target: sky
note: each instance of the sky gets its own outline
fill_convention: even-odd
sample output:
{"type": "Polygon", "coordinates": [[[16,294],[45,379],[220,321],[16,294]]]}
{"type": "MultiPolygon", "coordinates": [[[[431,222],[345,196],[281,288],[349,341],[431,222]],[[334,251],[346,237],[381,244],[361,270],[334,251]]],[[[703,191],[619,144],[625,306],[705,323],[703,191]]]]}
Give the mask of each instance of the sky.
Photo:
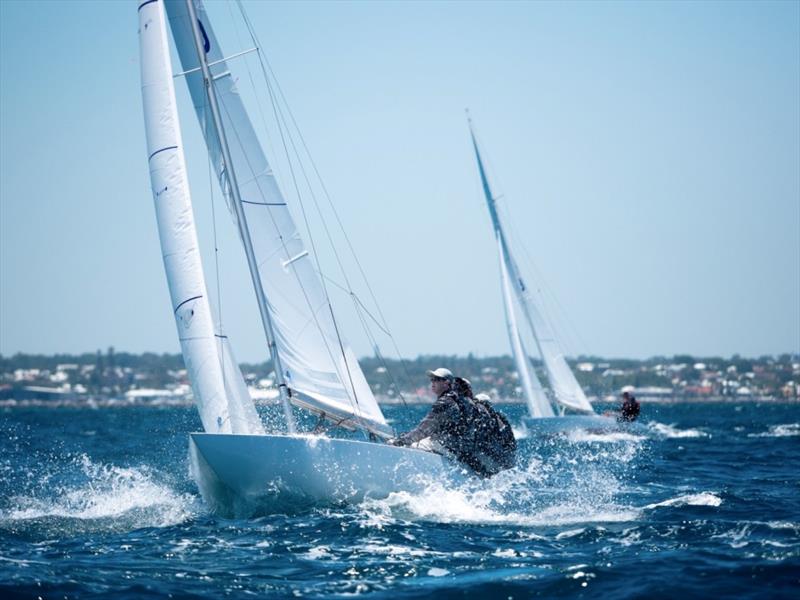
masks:
{"type": "MultiPolygon", "coordinates": [[[[542,292],[568,355],[645,358],[653,355],[744,356],[800,352],[800,2],[483,3],[479,2],[245,2],[246,8],[402,355],[434,354],[491,356],[508,353],[496,249],[479,182],[464,111],[469,106],[499,204],[525,277],[542,292]]],[[[161,258],[149,179],[141,101],[136,1],[52,2],[0,1],[0,354],[93,352],[97,350],[179,352],[161,258]]],[[[262,362],[267,352],[242,251],[227,215],[212,217],[212,201],[220,192],[211,184],[201,136],[181,78],[176,83],[197,222],[209,281],[220,280],[224,324],[240,361],[262,362]],[[212,253],[215,229],[221,253],[218,270],[212,253]]],[[[228,56],[251,47],[233,21],[236,8],[210,1],[209,12],[228,56]]],[[[332,296],[344,330],[359,357],[372,349],[343,297],[332,296]]],[[[325,272],[338,279],[331,250],[311,228],[325,272]]],[[[279,145],[275,139],[261,139],[270,157],[279,145]]],[[[394,355],[390,339],[378,340],[386,355],[394,355]]],[[[366,287],[358,283],[356,292],[372,307],[366,287]]],[[[252,57],[232,61],[253,67],[252,57]]]]}

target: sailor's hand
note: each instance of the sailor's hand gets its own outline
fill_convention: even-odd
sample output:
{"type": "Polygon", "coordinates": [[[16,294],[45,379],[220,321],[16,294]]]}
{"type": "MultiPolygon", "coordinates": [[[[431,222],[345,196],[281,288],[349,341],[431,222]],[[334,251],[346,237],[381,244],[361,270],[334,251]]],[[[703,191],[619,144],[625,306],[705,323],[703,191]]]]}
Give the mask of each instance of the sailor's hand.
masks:
{"type": "Polygon", "coordinates": [[[407,445],[405,441],[402,437],[398,437],[396,438],[392,438],[388,440],[387,441],[388,444],[395,446],[403,446],[407,445]]]}

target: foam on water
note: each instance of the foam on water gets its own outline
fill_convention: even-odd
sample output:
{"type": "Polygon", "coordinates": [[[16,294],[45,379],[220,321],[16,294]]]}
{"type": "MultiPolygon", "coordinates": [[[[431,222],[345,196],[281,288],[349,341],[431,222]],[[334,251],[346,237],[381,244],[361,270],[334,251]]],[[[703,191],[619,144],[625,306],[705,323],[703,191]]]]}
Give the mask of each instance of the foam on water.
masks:
{"type": "Polygon", "coordinates": [[[679,429],[673,425],[651,421],[648,425],[648,428],[657,435],[663,438],[671,439],[674,438],[692,438],[711,437],[708,433],[698,429],[687,429],[683,430],[679,429]]]}
{"type": "Polygon", "coordinates": [[[637,435],[627,432],[596,432],[580,429],[569,431],[566,437],[570,442],[577,443],[593,442],[606,443],[635,442],[641,441],[646,439],[646,437],[637,435]]]}
{"type": "Polygon", "coordinates": [[[722,505],[722,499],[713,492],[703,492],[694,494],[686,494],[657,503],[646,505],[644,509],[652,509],[660,507],[678,507],[687,505],[692,506],[707,506],[716,507],[722,505]]]}
{"type": "Polygon", "coordinates": [[[82,455],[62,467],[75,470],[69,483],[53,485],[51,475],[43,475],[34,487],[36,491],[10,498],[11,507],[0,514],[0,522],[8,525],[25,521],[59,519],[104,522],[103,528],[114,528],[114,522],[125,521],[125,527],[161,527],[180,523],[191,517],[196,510],[197,497],[189,494],[179,494],[167,484],[159,481],[158,474],[148,467],[121,467],[113,465],[95,464],[87,455],[82,455]]]}
{"type": "Polygon", "coordinates": [[[748,434],[748,437],[789,437],[800,436],[800,423],[793,423],[789,424],[783,424],[771,426],[767,432],[755,433],[748,434]]]}
{"type": "Polygon", "coordinates": [[[569,524],[628,521],[637,518],[639,509],[619,504],[616,499],[624,489],[624,482],[607,468],[612,462],[627,463],[636,452],[635,448],[617,452],[603,450],[578,452],[568,446],[547,457],[530,457],[525,465],[501,473],[489,479],[470,479],[459,485],[440,481],[429,481],[421,492],[396,492],[383,499],[367,499],[360,505],[362,523],[382,527],[399,520],[421,520],[441,523],[510,524],[521,526],[557,526],[569,524]]]}

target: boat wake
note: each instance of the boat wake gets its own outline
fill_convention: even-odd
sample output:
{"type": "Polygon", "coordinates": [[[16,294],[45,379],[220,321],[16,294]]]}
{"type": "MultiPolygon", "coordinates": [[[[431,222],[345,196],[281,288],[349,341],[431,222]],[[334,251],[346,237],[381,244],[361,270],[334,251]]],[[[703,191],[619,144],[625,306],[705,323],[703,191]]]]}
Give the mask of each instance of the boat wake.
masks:
{"type": "Polygon", "coordinates": [[[85,454],[73,459],[68,465],[66,473],[42,474],[37,481],[32,482],[31,492],[9,497],[7,504],[0,513],[0,528],[19,532],[28,530],[65,531],[124,531],[147,527],[164,527],[184,522],[197,512],[199,499],[193,494],[176,492],[163,475],[146,466],[136,467],[124,467],[95,463],[85,454]]]}

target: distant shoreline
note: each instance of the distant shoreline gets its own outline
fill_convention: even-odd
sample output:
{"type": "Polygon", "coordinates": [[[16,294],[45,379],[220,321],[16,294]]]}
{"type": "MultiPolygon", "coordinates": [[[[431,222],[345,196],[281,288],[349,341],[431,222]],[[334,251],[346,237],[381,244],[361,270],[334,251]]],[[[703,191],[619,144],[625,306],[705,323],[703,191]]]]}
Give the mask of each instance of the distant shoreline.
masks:
{"type": "MultiPolygon", "coordinates": [[[[190,408],[195,404],[191,398],[167,398],[155,400],[131,400],[124,398],[111,398],[99,399],[89,398],[85,399],[44,400],[32,399],[20,400],[10,399],[0,400],[0,409],[44,408],[51,409],[104,409],[149,407],[156,408],[190,408]]],[[[800,399],[769,396],[736,397],[724,396],[710,396],[706,397],[678,397],[662,398],[646,397],[636,398],[643,404],[661,405],[684,404],[748,404],[759,403],[782,404],[800,404],[800,399]]],[[[397,406],[408,405],[421,406],[433,404],[431,399],[420,397],[411,397],[404,400],[379,398],[379,404],[383,406],[397,406]]],[[[499,399],[493,404],[502,405],[524,405],[525,401],[514,399],[499,399]]],[[[608,400],[592,400],[593,405],[609,406],[619,402],[608,400]]],[[[257,401],[256,406],[269,406],[276,403],[271,401],[262,402],[257,401]]]]}

